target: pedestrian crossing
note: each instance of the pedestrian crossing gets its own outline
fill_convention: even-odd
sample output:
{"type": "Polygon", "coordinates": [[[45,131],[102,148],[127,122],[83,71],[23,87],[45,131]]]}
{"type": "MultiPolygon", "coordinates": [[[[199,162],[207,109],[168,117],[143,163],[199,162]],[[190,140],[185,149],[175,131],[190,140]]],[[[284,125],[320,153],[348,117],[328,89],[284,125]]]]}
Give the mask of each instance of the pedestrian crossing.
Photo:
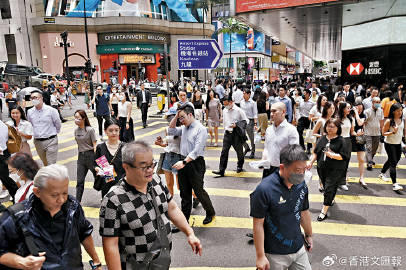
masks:
{"type": "MultiPolygon", "coordinates": [[[[359,243],[352,244],[361,249],[367,243],[378,247],[383,241],[402,240],[406,239],[406,221],[400,217],[401,213],[406,213],[406,196],[392,192],[390,182],[384,182],[377,177],[382,164],[386,160],[386,156],[380,154],[375,157],[377,163],[373,172],[365,171],[365,182],[369,185],[369,190],[365,192],[358,184],[358,164],[354,155],[350,163],[349,176],[350,192],[339,192],[336,198],[336,205],[332,207],[332,213],[334,217],[323,222],[315,221],[323,203],[323,195],[318,192],[317,187],[318,179],[317,172],[313,168],[313,178],[309,185],[309,195],[315,244],[312,260],[313,269],[323,269],[322,260],[325,255],[323,249],[317,249],[317,245],[323,246],[332,246],[331,239],[343,237],[350,239],[356,238],[359,243]],[[364,220],[356,218],[361,214],[364,220]],[[341,219],[340,212],[345,218],[341,219]]],[[[207,147],[205,154],[207,168],[205,180],[205,187],[213,202],[217,215],[213,222],[207,225],[201,224],[205,216],[201,206],[193,210],[190,222],[193,226],[205,249],[216,249],[220,239],[224,240],[222,249],[226,247],[229,240],[223,237],[240,238],[252,229],[252,220],[249,216],[249,195],[258,184],[262,176],[262,171],[250,169],[248,164],[252,159],[245,159],[245,171],[237,174],[234,170],[237,160],[234,149],[230,150],[228,169],[225,173],[226,177],[216,179],[211,171],[218,168],[221,147],[207,147]]],[[[242,270],[255,269],[255,251],[253,246],[246,243],[240,247],[232,246],[240,252],[236,256],[236,261],[224,261],[221,256],[214,258],[185,258],[190,257],[190,249],[181,233],[173,236],[177,249],[172,252],[172,269],[185,270],[216,270],[231,269],[242,270]],[[250,253],[251,258],[239,261],[238,256],[250,253]]],[[[71,179],[70,184],[70,194],[74,194],[76,174],[77,147],[73,134],[76,127],[72,120],[63,124],[61,132],[58,136],[59,142],[58,163],[68,166],[71,179]]],[[[139,119],[134,121],[135,138],[144,140],[153,148],[155,160],[159,160],[159,153],[163,151],[162,147],[154,145],[155,137],[164,133],[168,123],[165,119],[150,120],[147,129],[142,129],[139,119]]],[[[98,235],[98,223],[100,194],[92,189],[92,178],[89,173],[85,185],[84,198],[82,204],[86,215],[95,226],[94,234],[98,235]]],[[[398,177],[397,182],[402,185],[406,185],[406,162],[402,159],[398,168],[398,177]]],[[[100,237],[95,237],[98,255],[104,260],[100,237]]],[[[92,125],[97,131],[97,120],[88,113],[92,125]]],[[[260,158],[264,143],[260,143],[255,157],[260,158]]],[[[393,250],[400,250],[396,255],[402,255],[402,246],[394,244],[393,250]]],[[[83,251],[83,262],[87,262],[91,258],[83,251]]],[[[175,198],[180,206],[179,192],[175,189],[175,198]]],[[[34,159],[39,160],[34,147],[31,143],[34,159]]],[[[343,246],[341,252],[348,257],[343,246]]],[[[220,131],[219,138],[224,136],[220,131]]]]}

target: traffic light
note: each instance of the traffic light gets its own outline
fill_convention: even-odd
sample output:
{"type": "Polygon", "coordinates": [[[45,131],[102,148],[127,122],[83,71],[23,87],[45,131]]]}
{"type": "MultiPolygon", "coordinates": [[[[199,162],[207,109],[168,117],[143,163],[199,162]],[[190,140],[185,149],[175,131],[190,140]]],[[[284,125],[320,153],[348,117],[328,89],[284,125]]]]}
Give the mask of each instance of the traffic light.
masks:
{"type": "Polygon", "coordinates": [[[92,73],[92,64],[90,59],[88,59],[85,63],[85,70],[84,68],[85,73],[90,74],[92,73]]]}
{"type": "Polygon", "coordinates": [[[259,58],[256,62],[256,69],[259,70],[260,68],[260,62],[259,58]]]}
{"type": "Polygon", "coordinates": [[[166,75],[165,68],[165,59],[164,54],[160,54],[160,58],[159,60],[161,73],[162,75],[166,75]]]}
{"type": "Polygon", "coordinates": [[[113,69],[117,69],[117,61],[113,61],[112,63],[113,65],[113,69]]]}
{"type": "Polygon", "coordinates": [[[168,66],[168,71],[171,71],[171,63],[170,56],[167,56],[168,66]]]}

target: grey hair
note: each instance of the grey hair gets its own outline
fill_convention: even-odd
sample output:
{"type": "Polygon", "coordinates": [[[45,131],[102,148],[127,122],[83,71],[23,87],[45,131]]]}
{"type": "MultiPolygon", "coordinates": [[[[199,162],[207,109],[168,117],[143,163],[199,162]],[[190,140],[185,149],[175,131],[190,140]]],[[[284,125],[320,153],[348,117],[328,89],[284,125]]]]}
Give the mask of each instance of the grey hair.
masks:
{"type": "Polygon", "coordinates": [[[294,145],[288,145],[283,148],[280,153],[280,163],[285,165],[288,166],[294,162],[299,161],[305,161],[309,160],[307,155],[301,146],[297,144],[292,144],[294,145]]]}
{"type": "Polygon", "coordinates": [[[45,188],[48,180],[50,179],[55,180],[62,181],[68,179],[69,181],[69,176],[67,167],[59,164],[51,164],[53,165],[46,166],[41,168],[37,173],[34,178],[34,186],[40,188],[45,188]]]}
{"type": "Polygon", "coordinates": [[[135,155],[138,153],[152,152],[152,149],[146,142],[138,140],[139,141],[135,141],[127,143],[123,146],[122,151],[122,163],[131,164],[135,163],[135,155]]]}

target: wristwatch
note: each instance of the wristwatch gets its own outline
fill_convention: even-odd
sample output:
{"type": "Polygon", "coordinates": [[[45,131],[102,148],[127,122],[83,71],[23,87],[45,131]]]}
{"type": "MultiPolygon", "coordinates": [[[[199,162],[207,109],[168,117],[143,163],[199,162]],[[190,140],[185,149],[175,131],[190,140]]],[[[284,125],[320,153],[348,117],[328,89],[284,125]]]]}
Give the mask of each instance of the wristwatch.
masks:
{"type": "Polygon", "coordinates": [[[183,165],[186,165],[188,163],[186,162],[188,161],[184,160],[182,161],[183,165]]]}
{"type": "Polygon", "coordinates": [[[102,266],[102,265],[101,261],[100,263],[95,265],[92,259],[91,261],[90,259],[89,263],[91,267],[92,270],[97,269],[97,268],[102,266]]]}

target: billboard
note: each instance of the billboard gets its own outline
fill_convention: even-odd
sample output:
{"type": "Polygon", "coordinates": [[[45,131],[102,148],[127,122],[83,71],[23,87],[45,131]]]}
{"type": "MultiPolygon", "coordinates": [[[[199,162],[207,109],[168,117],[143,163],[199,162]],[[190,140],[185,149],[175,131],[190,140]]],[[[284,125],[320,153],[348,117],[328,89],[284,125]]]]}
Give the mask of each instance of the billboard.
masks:
{"type": "Polygon", "coordinates": [[[338,1],[336,0],[236,0],[236,12],[238,13],[270,9],[274,9],[290,7],[306,5],[338,1]]]}
{"type": "Polygon", "coordinates": [[[171,21],[188,22],[203,22],[205,13],[204,9],[198,0],[44,0],[45,15],[51,17],[59,16],[76,17],[84,17],[84,3],[86,3],[86,11],[87,17],[104,17],[125,16],[146,17],[163,19],[171,21]]]}
{"type": "MultiPolygon", "coordinates": [[[[266,54],[271,55],[271,39],[266,37],[264,34],[251,28],[250,28],[246,34],[237,34],[235,33],[231,34],[231,52],[234,53],[257,52],[266,54]],[[270,44],[265,44],[268,42],[270,44]]],[[[223,36],[223,50],[225,53],[229,53],[230,43],[230,34],[226,33],[223,36]]]]}

